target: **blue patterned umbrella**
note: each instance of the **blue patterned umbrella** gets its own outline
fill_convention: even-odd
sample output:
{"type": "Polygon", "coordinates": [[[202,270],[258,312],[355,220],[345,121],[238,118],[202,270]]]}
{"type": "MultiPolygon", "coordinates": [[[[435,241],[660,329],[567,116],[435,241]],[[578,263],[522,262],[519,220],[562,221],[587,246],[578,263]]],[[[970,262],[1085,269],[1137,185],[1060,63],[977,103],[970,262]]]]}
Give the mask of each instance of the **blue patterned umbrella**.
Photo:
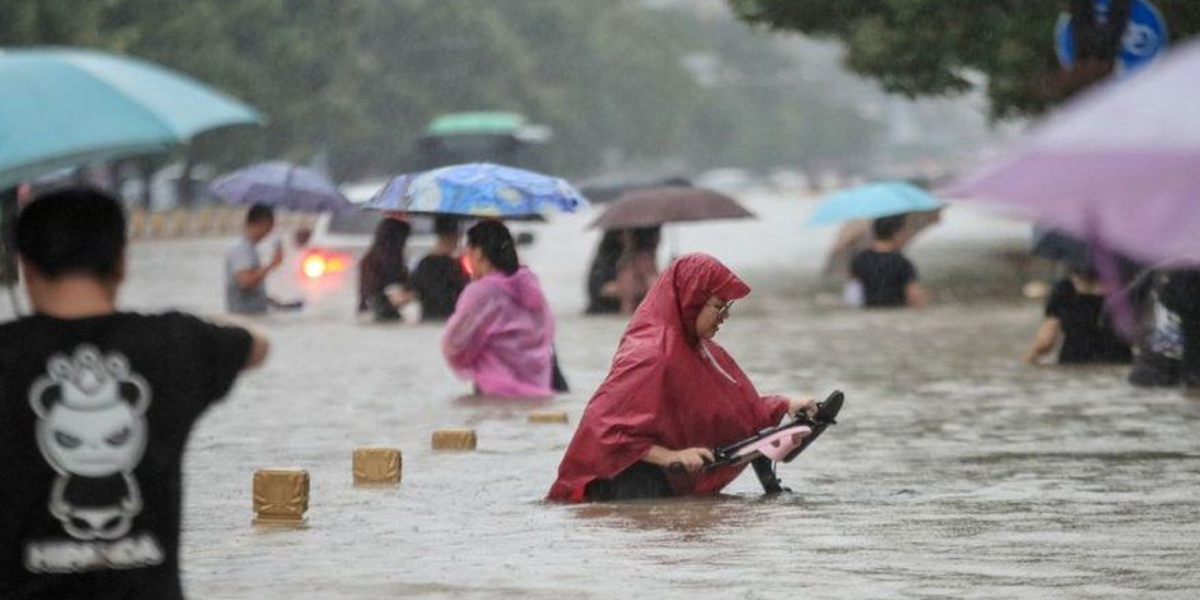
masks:
{"type": "Polygon", "coordinates": [[[586,199],[565,180],[525,170],[485,163],[473,163],[445,167],[421,173],[401,175],[393,179],[362,208],[375,210],[456,215],[467,217],[524,219],[537,217],[548,212],[572,213],[589,206],[586,199]]]}

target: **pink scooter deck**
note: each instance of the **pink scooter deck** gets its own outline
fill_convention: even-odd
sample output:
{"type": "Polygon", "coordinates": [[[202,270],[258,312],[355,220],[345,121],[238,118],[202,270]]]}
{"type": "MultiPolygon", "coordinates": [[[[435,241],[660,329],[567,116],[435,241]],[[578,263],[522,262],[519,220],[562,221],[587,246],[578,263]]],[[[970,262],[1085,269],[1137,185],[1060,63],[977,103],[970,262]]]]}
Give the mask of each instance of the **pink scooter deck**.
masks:
{"type": "Polygon", "coordinates": [[[755,458],[759,455],[765,456],[774,461],[780,461],[803,443],[803,440],[812,434],[812,429],[806,425],[796,425],[784,429],[737,450],[731,457],[740,463],[755,458]]]}

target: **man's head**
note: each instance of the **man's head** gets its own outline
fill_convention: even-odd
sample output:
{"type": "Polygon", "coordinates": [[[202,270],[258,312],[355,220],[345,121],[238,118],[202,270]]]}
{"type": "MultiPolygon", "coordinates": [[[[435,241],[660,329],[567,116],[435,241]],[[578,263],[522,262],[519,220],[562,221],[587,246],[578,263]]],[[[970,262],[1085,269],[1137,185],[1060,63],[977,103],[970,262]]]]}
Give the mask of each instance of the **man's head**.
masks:
{"type": "Polygon", "coordinates": [[[437,215],[434,220],[434,232],[438,237],[457,244],[461,236],[460,221],[454,217],[443,215],[437,215]]]}
{"type": "Polygon", "coordinates": [[[249,209],[246,216],[245,231],[247,237],[252,241],[256,243],[264,239],[273,229],[275,222],[274,212],[272,208],[264,204],[254,204],[249,209]]]}
{"type": "Polygon", "coordinates": [[[872,227],[875,238],[881,241],[892,241],[905,225],[907,214],[901,214],[886,217],[878,218],[874,220],[872,227]]]}
{"type": "Polygon", "coordinates": [[[69,188],[50,193],[33,200],[19,213],[16,225],[16,239],[18,252],[27,277],[31,284],[56,281],[71,276],[84,276],[115,288],[123,278],[126,241],[126,225],[122,208],[117,200],[100,191],[88,188],[69,188]]]}

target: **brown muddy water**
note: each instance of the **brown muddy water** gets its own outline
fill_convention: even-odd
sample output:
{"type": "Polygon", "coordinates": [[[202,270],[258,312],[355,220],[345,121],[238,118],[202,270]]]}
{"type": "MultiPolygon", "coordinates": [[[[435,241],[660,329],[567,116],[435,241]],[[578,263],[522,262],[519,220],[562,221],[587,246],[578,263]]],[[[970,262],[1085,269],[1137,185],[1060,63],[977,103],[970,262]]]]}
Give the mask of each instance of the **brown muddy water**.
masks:
{"type": "MultiPolygon", "coordinates": [[[[468,389],[442,365],[436,325],[374,326],[350,318],[348,292],[299,314],[271,317],[258,324],[276,345],[269,366],[244,378],[230,398],[207,415],[194,433],[186,465],[186,517],[182,560],[187,591],[192,598],[1047,598],[1195,598],[1200,591],[1200,404],[1173,391],[1143,392],[1127,387],[1122,368],[1027,368],[1017,361],[1040,316],[1039,304],[1019,295],[1029,270],[1012,259],[1027,243],[1028,227],[955,207],[942,227],[919,239],[912,253],[936,301],[924,312],[859,313],[837,307],[815,275],[832,232],[801,227],[812,203],[758,195],[749,199],[759,221],[681,227],[674,233],[679,249],[712,252],[743,274],[757,290],[738,305],[719,337],[763,392],[823,396],[836,387],[848,395],[839,424],[780,474],[793,495],[765,500],[747,473],[718,498],[578,506],[548,505],[541,501],[591,390],[603,378],[624,323],[618,318],[583,318],[582,278],[596,240],[584,216],[554,219],[523,257],[542,278],[558,315],[559,354],[574,391],[547,403],[508,403],[458,399],[468,389]],[[255,468],[302,467],[312,475],[311,507],[305,529],[263,532],[252,527],[250,483],[255,468]],[[404,452],[404,480],[397,489],[361,489],[351,486],[350,452],[359,445],[393,445],[404,452]],[[480,437],[475,453],[435,453],[429,448],[432,429],[473,426],[480,437]],[[527,412],[548,407],[568,411],[572,425],[527,424],[527,412]]],[[[221,253],[228,240],[135,244],[125,306],[149,311],[175,306],[211,315],[221,307],[221,253]]]]}

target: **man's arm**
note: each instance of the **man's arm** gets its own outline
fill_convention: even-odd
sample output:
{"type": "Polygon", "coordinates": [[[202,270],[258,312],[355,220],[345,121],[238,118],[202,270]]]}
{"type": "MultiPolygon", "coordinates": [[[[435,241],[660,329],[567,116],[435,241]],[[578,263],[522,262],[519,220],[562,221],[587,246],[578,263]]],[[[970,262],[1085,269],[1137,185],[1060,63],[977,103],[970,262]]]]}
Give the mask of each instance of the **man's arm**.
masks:
{"type": "Polygon", "coordinates": [[[252,329],[246,328],[252,339],[251,351],[243,368],[245,370],[257,368],[264,363],[269,353],[270,347],[270,342],[264,335],[252,329]]]}
{"type": "Polygon", "coordinates": [[[260,285],[272,271],[279,267],[282,263],[283,256],[281,246],[277,245],[273,254],[271,261],[266,265],[259,267],[240,270],[235,273],[235,277],[239,286],[244,289],[249,289],[260,285]]]}
{"type": "Polygon", "coordinates": [[[1036,365],[1041,357],[1048,353],[1053,349],[1061,330],[1061,324],[1058,318],[1050,317],[1046,317],[1039,327],[1029,348],[1023,357],[1023,361],[1031,365],[1036,365]]]}
{"type": "Polygon", "coordinates": [[[926,307],[927,301],[924,291],[918,282],[914,281],[909,283],[905,286],[905,294],[907,307],[920,309],[926,307]]]}

